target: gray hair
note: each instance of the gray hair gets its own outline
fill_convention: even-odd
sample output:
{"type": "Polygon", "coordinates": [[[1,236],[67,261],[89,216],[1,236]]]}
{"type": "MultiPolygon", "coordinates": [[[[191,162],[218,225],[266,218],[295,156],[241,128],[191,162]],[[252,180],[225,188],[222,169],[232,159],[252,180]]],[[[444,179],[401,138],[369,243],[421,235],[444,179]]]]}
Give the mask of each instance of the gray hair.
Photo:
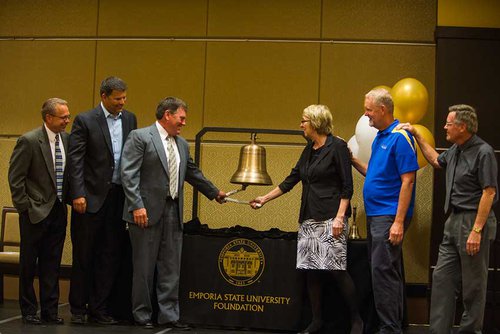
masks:
{"type": "Polygon", "coordinates": [[[69,103],[68,102],[62,99],[58,98],[49,98],[43,103],[41,111],[41,115],[44,122],[46,117],[49,114],[53,114],[56,110],[57,105],[66,105],[69,103]]]}
{"type": "Polygon", "coordinates": [[[106,78],[101,82],[100,91],[100,95],[105,94],[106,96],[110,96],[114,90],[118,91],[123,92],[127,90],[127,85],[123,80],[119,78],[114,76],[111,76],[106,78]]]}
{"type": "Polygon", "coordinates": [[[182,100],[178,98],[174,97],[167,97],[165,98],[159,102],[156,112],[156,116],[157,120],[163,119],[162,118],[164,114],[167,110],[170,114],[176,114],[178,109],[181,108],[185,110],[186,112],[188,111],[188,107],[186,103],[182,100]]]}
{"type": "Polygon", "coordinates": [[[455,112],[455,118],[454,122],[457,124],[465,124],[466,128],[469,133],[473,134],[477,133],[478,129],[478,122],[476,110],[471,106],[463,104],[455,105],[449,107],[449,112],[455,112]]]}
{"type": "Polygon", "coordinates": [[[394,110],[394,106],[393,99],[390,93],[385,89],[381,88],[377,88],[372,90],[365,95],[365,98],[372,98],[375,104],[379,106],[384,105],[387,109],[388,112],[392,114],[394,110]]]}
{"type": "Polygon", "coordinates": [[[333,118],[331,113],[329,109],[326,105],[311,105],[305,108],[303,112],[303,116],[306,116],[310,121],[311,126],[315,129],[318,134],[325,135],[332,134],[334,126],[333,125],[333,118]]]}

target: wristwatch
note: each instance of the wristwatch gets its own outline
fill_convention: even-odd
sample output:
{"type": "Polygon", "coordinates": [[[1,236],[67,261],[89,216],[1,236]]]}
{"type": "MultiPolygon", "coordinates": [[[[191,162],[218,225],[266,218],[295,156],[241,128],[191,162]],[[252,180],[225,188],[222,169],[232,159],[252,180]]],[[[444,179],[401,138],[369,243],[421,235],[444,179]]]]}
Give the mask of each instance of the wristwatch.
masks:
{"type": "Polygon", "coordinates": [[[482,229],[482,228],[474,226],[473,226],[472,230],[477,233],[481,233],[482,229]]]}

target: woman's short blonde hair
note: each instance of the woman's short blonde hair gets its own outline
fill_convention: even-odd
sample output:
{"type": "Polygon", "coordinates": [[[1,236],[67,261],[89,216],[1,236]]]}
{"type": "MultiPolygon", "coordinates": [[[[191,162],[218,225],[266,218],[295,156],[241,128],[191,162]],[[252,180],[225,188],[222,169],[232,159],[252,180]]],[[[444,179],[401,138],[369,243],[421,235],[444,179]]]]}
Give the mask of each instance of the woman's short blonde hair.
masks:
{"type": "Polygon", "coordinates": [[[313,129],[315,129],[318,134],[324,135],[333,134],[333,118],[331,113],[329,109],[326,105],[311,105],[305,108],[303,112],[303,116],[310,120],[310,123],[313,129]]]}

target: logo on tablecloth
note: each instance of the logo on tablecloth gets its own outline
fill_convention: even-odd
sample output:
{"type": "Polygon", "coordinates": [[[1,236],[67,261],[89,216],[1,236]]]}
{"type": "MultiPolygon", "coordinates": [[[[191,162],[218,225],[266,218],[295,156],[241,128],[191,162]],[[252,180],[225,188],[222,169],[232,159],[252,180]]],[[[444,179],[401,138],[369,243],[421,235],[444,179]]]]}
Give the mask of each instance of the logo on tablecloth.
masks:
{"type": "Polygon", "coordinates": [[[261,249],[257,244],[250,240],[241,238],[239,239],[235,239],[226,244],[220,252],[218,261],[219,269],[221,274],[227,282],[235,286],[247,286],[256,282],[262,274],[265,266],[265,260],[264,255],[261,249]]]}

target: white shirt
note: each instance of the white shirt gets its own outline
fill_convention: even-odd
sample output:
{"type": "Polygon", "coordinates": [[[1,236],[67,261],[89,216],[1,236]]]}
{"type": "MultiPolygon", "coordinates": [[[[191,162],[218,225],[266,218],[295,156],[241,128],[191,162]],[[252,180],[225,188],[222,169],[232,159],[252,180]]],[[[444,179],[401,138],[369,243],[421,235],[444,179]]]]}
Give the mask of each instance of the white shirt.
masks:
{"type": "MultiPolygon", "coordinates": [[[[55,141],[56,133],[55,133],[49,129],[45,123],[44,122],[44,126],[46,130],[48,137],[51,150],[54,169],[55,172],[55,141]]],[[[61,134],[59,134],[59,146],[60,148],[63,161],[63,171],[65,168],[66,159],[64,147],[61,134]]]]}
{"type": "MultiPolygon", "coordinates": [[[[156,123],[155,123],[160,135],[164,149],[166,158],[167,158],[167,164],[168,162],[168,141],[167,139],[169,136],[167,132],[161,125],[157,120],[156,123]]],[[[177,161],[177,173],[179,172],[180,161],[180,157],[177,145],[176,144],[175,140],[173,140],[173,146],[177,161]]],[[[177,179],[178,179],[178,175],[177,174],[177,179]]]]}
{"type": "Polygon", "coordinates": [[[120,111],[116,116],[107,111],[107,110],[101,101],[101,106],[103,110],[105,118],[107,122],[111,141],[113,151],[114,161],[114,168],[112,178],[112,182],[115,184],[121,184],[120,169],[120,164],[122,151],[123,141],[122,118],[122,114],[120,111]]]}

